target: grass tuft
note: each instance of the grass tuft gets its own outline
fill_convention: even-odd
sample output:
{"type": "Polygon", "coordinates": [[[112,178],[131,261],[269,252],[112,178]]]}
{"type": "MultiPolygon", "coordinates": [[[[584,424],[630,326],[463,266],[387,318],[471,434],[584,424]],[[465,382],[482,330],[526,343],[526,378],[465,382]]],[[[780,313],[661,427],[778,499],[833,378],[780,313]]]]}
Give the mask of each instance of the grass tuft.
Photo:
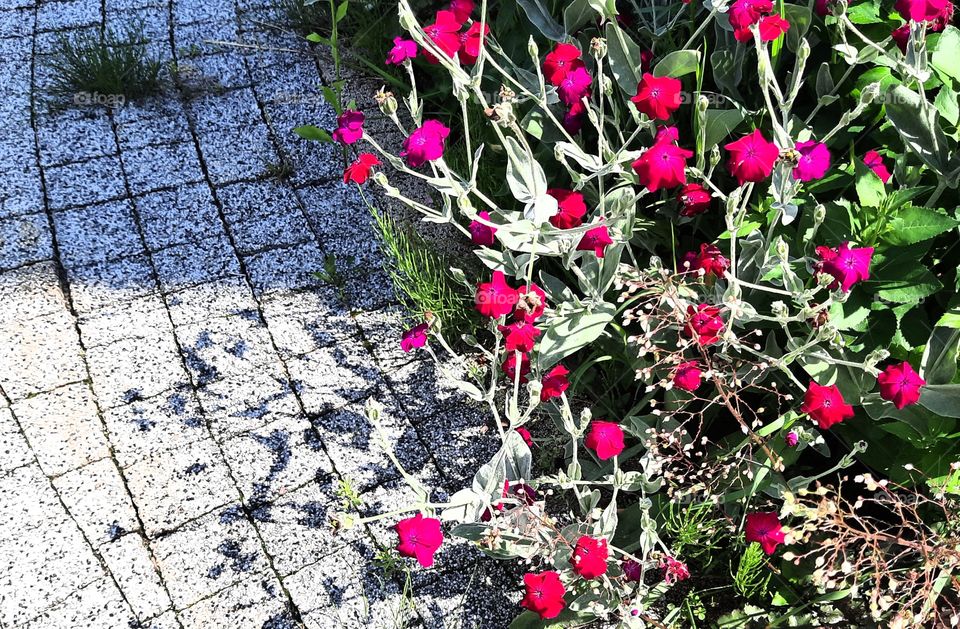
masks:
{"type": "Polygon", "coordinates": [[[50,66],[54,72],[52,92],[56,96],[69,97],[79,104],[84,104],[82,99],[87,98],[93,103],[97,102],[95,94],[123,105],[124,101],[157,93],[161,87],[160,75],[162,64],[160,60],[151,56],[147,49],[148,40],[144,36],[142,23],[128,25],[122,33],[110,30],[102,34],[85,32],[68,36],[60,33],[51,56],[50,66]]]}

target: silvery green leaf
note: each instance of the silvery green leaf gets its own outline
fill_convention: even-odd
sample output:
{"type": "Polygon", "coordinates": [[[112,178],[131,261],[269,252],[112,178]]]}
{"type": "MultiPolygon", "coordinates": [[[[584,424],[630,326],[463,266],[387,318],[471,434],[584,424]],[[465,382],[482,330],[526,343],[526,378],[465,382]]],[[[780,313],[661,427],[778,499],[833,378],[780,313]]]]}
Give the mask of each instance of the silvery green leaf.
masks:
{"type": "Polygon", "coordinates": [[[588,492],[584,492],[580,495],[579,502],[583,513],[588,514],[594,510],[599,503],[601,496],[599,489],[595,489],[588,492]]]}
{"type": "Polygon", "coordinates": [[[640,70],[640,48],[619,26],[615,21],[611,21],[606,26],[605,32],[608,49],[607,57],[614,77],[623,92],[632,96],[636,93],[636,89],[641,77],[640,70]]]}
{"type": "MultiPolygon", "coordinates": [[[[499,250],[484,247],[474,248],[474,252],[483,263],[486,266],[492,270],[501,270],[507,275],[515,277],[519,274],[519,268],[512,254],[509,249],[499,250]]],[[[475,288],[471,286],[470,288],[471,292],[475,288]]]]}
{"type": "Polygon", "coordinates": [[[591,343],[599,337],[613,319],[616,309],[613,304],[604,302],[586,307],[552,317],[547,323],[548,327],[539,341],[538,352],[538,365],[541,370],[547,369],[571,354],[591,343]]]}
{"type": "Polygon", "coordinates": [[[504,441],[503,448],[505,452],[505,459],[507,479],[512,481],[527,480],[531,479],[532,459],[532,455],[529,447],[518,432],[511,430],[506,436],[504,441]]]}
{"type": "Polygon", "coordinates": [[[612,539],[617,530],[618,520],[617,503],[614,497],[603,512],[595,528],[595,535],[609,539],[612,539]]]}
{"type": "Polygon", "coordinates": [[[587,154],[584,150],[577,145],[567,142],[558,142],[554,145],[556,151],[575,160],[584,168],[590,172],[596,172],[601,169],[603,165],[596,155],[587,154]]]}
{"type": "Polygon", "coordinates": [[[506,450],[502,447],[489,462],[480,467],[473,479],[472,487],[474,492],[487,498],[488,502],[499,501],[502,496],[503,485],[506,480],[506,450]]]}
{"type": "Polygon", "coordinates": [[[536,225],[540,225],[547,222],[550,218],[557,214],[559,210],[558,202],[556,198],[547,194],[543,194],[535,199],[533,202],[528,204],[524,211],[524,217],[536,225]]]}
{"type": "Polygon", "coordinates": [[[700,52],[697,50],[678,50],[668,54],[661,59],[653,69],[654,76],[661,77],[671,77],[676,78],[696,72],[700,61],[700,52]]]}
{"type": "Polygon", "coordinates": [[[957,370],[958,353],[960,353],[960,329],[952,327],[935,326],[926,344],[921,362],[920,375],[931,385],[949,384],[953,379],[957,370]]]}
{"type": "Polygon", "coordinates": [[[588,23],[594,18],[595,10],[590,0],[574,0],[568,4],[564,10],[564,28],[567,33],[574,33],[582,26],[588,23]]]}
{"type": "Polygon", "coordinates": [[[913,91],[901,85],[896,85],[887,91],[884,101],[887,115],[891,123],[901,136],[905,145],[915,153],[923,162],[937,173],[943,175],[948,171],[950,162],[947,140],[939,126],[937,109],[913,91]]]}
{"type": "Polygon", "coordinates": [[[704,114],[704,149],[708,150],[719,143],[738,127],[745,118],[745,113],[739,109],[728,109],[724,110],[714,109],[708,109],[704,114]]]}
{"type": "Polygon", "coordinates": [[[541,34],[548,39],[559,42],[564,40],[566,36],[563,28],[551,15],[547,8],[541,0],[517,0],[517,2],[523,9],[528,18],[533,25],[537,27],[541,34]]]}
{"type": "Polygon", "coordinates": [[[527,150],[514,138],[507,136],[505,140],[504,147],[508,155],[506,175],[509,186],[515,198],[522,203],[527,204],[533,203],[539,197],[546,194],[547,186],[546,178],[541,166],[527,150]]]}
{"type": "Polygon", "coordinates": [[[833,47],[837,52],[841,54],[848,65],[854,65],[857,61],[859,52],[857,48],[849,44],[838,44],[833,47]]]}
{"type": "Polygon", "coordinates": [[[448,521],[463,522],[476,520],[484,503],[484,497],[476,493],[470,488],[466,488],[457,492],[450,497],[448,504],[453,505],[442,510],[439,518],[443,521],[448,521]]]}

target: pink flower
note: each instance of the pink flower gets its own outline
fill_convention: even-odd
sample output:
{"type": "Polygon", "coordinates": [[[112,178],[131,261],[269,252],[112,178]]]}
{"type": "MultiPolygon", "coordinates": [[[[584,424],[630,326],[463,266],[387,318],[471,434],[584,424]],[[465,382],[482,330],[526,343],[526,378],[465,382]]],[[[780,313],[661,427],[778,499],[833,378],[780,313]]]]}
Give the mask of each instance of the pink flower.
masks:
{"type": "Polygon", "coordinates": [[[712,199],[711,194],[701,185],[696,183],[692,183],[684,186],[678,195],[678,201],[681,205],[680,216],[691,217],[704,213],[709,209],[712,199]]]}
{"type": "Polygon", "coordinates": [[[547,81],[554,86],[559,86],[571,71],[584,67],[580,51],[577,47],[571,44],[561,43],[556,46],[551,52],[546,55],[543,65],[544,74],[547,81]]]}
{"type": "Polygon", "coordinates": [[[583,97],[589,94],[592,82],[592,77],[583,66],[574,69],[567,73],[558,86],[558,93],[562,102],[569,106],[579,103],[583,97]]]}
{"type": "Polygon", "coordinates": [[[883,159],[879,153],[874,150],[869,150],[864,156],[863,161],[881,180],[884,184],[888,182],[892,176],[883,161],[883,159]]]}
{"type": "Polygon", "coordinates": [[[758,129],[752,133],[723,147],[731,153],[728,165],[729,173],[737,178],[740,185],[749,182],[759,182],[770,176],[780,152],[775,144],[766,140],[758,129]]]}
{"type": "Polygon", "coordinates": [[[475,297],[475,305],[478,311],[485,317],[496,318],[508,314],[513,311],[518,299],[517,291],[506,283],[504,274],[500,271],[494,271],[491,283],[479,283],[475,297]]]}
{"type": "Polygon", "coordinates": [[[564,598],[566,591],[556,571],[547,571],[538,574],[534,573],[524,574],[525,595],[520,604],[524,608],[534,612],[542,619],[551,619],[557,617],[566,605],[564,598]]]}
{"type": "Polygon", "coordinates": [[[736,0],[729,9],[728,14],[730,24],[736,30],[748,30],[750,26],[759,22],[762,17],[773,11],[773,4],[771,0],[736,0]]]}
{"type": "Polygon", "coordinates": [[[570,560],[573,572],[586,579],[594,579],[606,573],[607,569],[607,561],[609,554],[607,540],[603,538],[595,538],[588,536],[581,536],[577,542],[572,556],[570,560]]]}
{"type": "MultiPolygon", "coordinates": [[[[490,247],[495,243],[495,238],[496,228],[483,223],[477,220],[473,220],[469,225],[469,230],[471,234],[471,240],[476,245],[490,247]]],[[[490,216],[488,212],[484,211],[480,211],[477,216],[485,221],[490,221],[490,216]]]]}
{"type": "Polygon", "coordinates": [[[557,365],[542,377],[541,401],[544,402],[561,396],[569,386],[569,382],[567,378],[569,372],[563,365],[557,365]]]}
{"type": "Polygon", "coordinates": [[[820,259],[816,267],[817,273],[825,273],[833,277],[834,281],[828,286],[833,290],[838,288],[847,293],[855,283],[869,279],[869,269],[874,249],[870,247],[862,248],[850,248],[848,242],[843,242],[836,248],[830,248],[823,246],[817,246],[816,252],[820,259]]]}
{"type": "Polygon", "coordinates": [[[547,304],[546,294],[540,287],[535,284],[531,283],[528,285],[523,285],[517,289],[518,302],[514,314],[516,319],[530,323],[535,322],[543,313],[547,304]]]}
{"type": "Polygon", "coordinates": [[[785,534],[776,512],[755,512],[746,515],[746,531],[745,538],[748,543],[759,542],[767,555],[773,554],[777,546],[785,542],[785,534]]]}
{"type": "Polygon", "coordinates": [[[528,447],[532,448],[534,444],[529,430],[521,426],[516,429],[516,431],[521,437],[528,447]]]}
{"type": "Polygon", "coordinates": [[[581,131],[586,114],[586,108],[582,101],[578,101],[572,104],[564,115],[562,122],[564,129],[572,135],[576,135],[581,131]]]}
{"type": "Polygon", "coordinates": [[[812,140],[796,143],[795,149],[800,155],[797,166],[793,170],[794,179],[805,182],[821,179],[826,173],[829,168],[831,159],[830,153],[825,144],[812,140]]]}
{"type": "Polygon", "coordinates": [[[854,411],[852,406],[846,403],[836,385],[823,386],[811,380],[806,392],[800,410],[816,422],[821,429],[826,430],[832,426],[854,416],[854,411]]]}
{"type": "Polygon", "coordinates": [[[362,185],[368,180],[371,168],[381,164],[377,156],[371,153],[361,153],[356,160],[345,169],[343,177],[344,184],[352,181],[358,184],[362,185]]]}
{"type": "Polygon", "coordinates": [[[505,343],[505,349],[509,352],[519,351],[524,352],[532,351],[537,338],[542,332],[532,324],[522,321],[517,321],[508,325],[502,325],[498,326],[499,331],[504,335],[505,343]]]}
{"type": "Polygon", "coordinates": [[[642,566],[637,562],[631,559],[626,559],[621,562],[621,568],[628,581],[639,582],[643,580],[643,573],[642,566]]]}
{"type": "Polygon", "coordinates": [[[706,276],[723,277],[724,273],[729,269],[729,262],[722,254],[719,248],[711,244],[701,243],[699,253],[691,252],[686,253],[683,259],[684,263],[689,265],[689,270],[694,271],[702,269],[706,276]]]}
{"type": "MultiPolygon", "coordinates": [[[[517,375],[517,352],[511,352],[501,366],[503,372],[510,382],[515,382],[517,375]]],[[[527,382],[530,371],[530,362],[528,354],[520,353],[519,370],[519,381],[523,383],[527,382]]]]}
{"type": "Polygon", "coordinates": [[[651,64],[654,58],[654,53],[648,49],[643,49],[640,54],[640,64],[641,72],[647,72],[651,69],[651,64]]]}
{"type": "Polygon", "coordinates": [[[696,391],[701,385],[702,372],[697,361],[687,361],[679,364],[673,375],[673,383],[678,388],[690,392],[696,391]]]}
{"type": "Polygon", "coordinates": [[[905,19],[917,22],[933,21],[942,16],[947,10],[951,3],[947,0],[897,0],[894,6],[895,10],[905,19]]]}
{"type": "Polygon", "coordinates": [[[559,206],[559,210],[557,214],[549,218],[549,222],[556,227],[560,229],[568,229],[577,227],[581,225],[587,210],[582,193],[556,188],[547,189],[547,194],[557,199],[559,206]]]}
{"type": "Polygon", "coordinates": [[[672,188],[684,184],[686,180],[685,176],[686,160],[693,156],[693,152],[680,148],[667,139],[675,137],[675,128],[667,128],[662,130],[654,144],[643,153],[637,160],[632,163],[632,167],[637,174],[640,184],[645,186],[651,193],[663,188],[672,188]]]}
{"type": "Polygon", "coordinates": [[[678,560],[671,556],[667,556],[662,566],[664,574],[664,581],[668,584],[678,581],[683,581],[690,577],[689,569],[685,563],[678,560]]]}
{"type": "Polygon", "coordinates": [[[609,236],[607,227],[604,224],[589,230],[583,235],[576,248],[577,250],[586,251],[593,250],[598,258],[603,258],[606,246],[613,244],[612,240],[609,236]]]}
{"type": "Polygon", "coordinates": [[[585,446],[595,452],[599,460],[607,460],[620,454],[624,449],[624,432],[617,423],[597,420],[593,420],[590,425],[590,431],[583,442],[585,446]]]}
{"type": "MultiPolygon", "coordinates": [[[[775,14],[761,19],[758,26],[761,41],[766,42],[774,41],[788,31],[790,27],[790,23],[778,14],[775,14]]],[[[738,35],[735,32],[735,37],[738,35]]]]}
{"type": "Polygon", "coordinates": [[[832,0],[815,0],[814,6],[814,10],[816,14],[822,17],[826,17],[830,12],[829,4],[830,4],[832,0]]]}
{"type": "Polygon", "coordinates": [[[788,447],[795,447],[799,442],[799,434],[795,431],[789,431],[784,438],[785,442],[788,447]]]}
{"type": "Polygon", "coordinates": [[[402,156],[406,157],[407,164],[413,168],[417,168],[427,161],[431,161],[442,158],[445,146],[445,140],[450,133],[450,129],[437,120],[430,119],[424,122],[422,126],[416,129],[404,140],[402,156]]]}
{"type": "Polygon", "coordinates": [[[401,347],[404,352],[409,352],[413,349],[423,347],[427,341],[427,331],[429,327],[429,323],[422,323],[403,332],[401,339],[401,347]]]}
{"type": "Polygon", "coordinates": [[[682,102],[681,97],[682,84],[678,79],[670,77],[655,77],[651,74],[644,73],[638,85],[637,94],[630,99],[641,113],[652,119],[667,120],[673,112],[679,108],[682,102]]]}
{"type": "Polygon", "coordinates": [[[461,35],[461,46],[459,52],[459,59],[462,64],[467,65],[473,65],[477,61],[484,38],[490,33],[490,29],[489,25],[484,25],[483,36],[480,31],[481,26],[480,22],[474,22],[466,32],[461,35]]]}
{"type": "Polygon", "coordinates": [[[723,321],[720,315],[721,311],[719,307],[709,305],[704,302],[697,306],[689,305],[687,309],[688,320],[684,328],[684,334],[689,338],[695,338],[701,346],[707,346],[717,342],[724,327],[723,321]]]}
{"type": "MultiPolygon", "coordinates": [[[[448,57],[453,58],[457,53],[460,47],[459,31],[462,23],[458,20],[453,12],[447,11],[439,11],[436,15],[435,22],[425,27],[424,31],[428,38],[448,57]]],[[[425,48],[423,52],[428,62],[434,64],[439,62],[436,56],[425,48]]]]}
{"type": "Polygon", "coordinates": [[[885,400],[892,402],[898,410],[910,405],[914,404],[920,399],[920,389],[927,384],[912,367],[908,362],[903,362],[898,365],[890,365],[877,376],[881,397],[885,400]]]}
{"type": "Polygon", "coordinates": [[[399,37],[393,39],[394,47],[387,53],[386,64],[399,65],[408,59],[412,59],[417,56],[418,48],[416,42],[412,40],[406,40],[399,37]]]}
{"type": "Polygon", "coordinates": [[[439,520],[434,518],[425,518],[419,513],[415,516],[401,520],[394,527],[399,537],[400,541],[396,549],[402,556],[415,557],[422,567],[429,568],[434,564],[434,555],[443,542],[443,535],[441,531],[441,524],[439,520]]]}
{"type": "MultiPolygon", "coordinates": [[[[910,22],[906,22],[891,32],[891,36],[902,53],[906,54],[907,45],[909,41],[910,29],[910,22]]],[[[875,150],[870,152],[875,153],[875,150]]]]}
{"type": "Polygon", "coordinates": [[[364,113],[353,110],[344,110],[342,114],[337,118],[338,127],[332,134],[333,139],[346,145],[352,144],[360,140],[363,135],[363,125],[365,118],[364,113]]]}
{"type": "Polygon", "coordinates": [[[453,13],[456,19],[462,24],[466,22],[470,17],[475,5],[473,0],[451,0],[449,7],[449,11],[453,13]]]}

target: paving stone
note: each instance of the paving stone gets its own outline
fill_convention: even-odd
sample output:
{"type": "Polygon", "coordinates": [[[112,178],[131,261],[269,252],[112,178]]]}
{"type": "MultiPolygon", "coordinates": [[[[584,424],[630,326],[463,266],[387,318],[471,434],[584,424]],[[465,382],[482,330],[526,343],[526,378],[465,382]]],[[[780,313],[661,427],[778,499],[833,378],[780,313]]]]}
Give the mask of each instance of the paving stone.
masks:
{"type": "Polygon", "coordinates": [[[251,430],[257,429],[278,418],[294,416],[300,412],[300,408],[288,382],[281,363],[273,363],[250,368],[233,376],[220,379],[198,389],[198,398],[216,438],[222,439],[251,430]]]}
{"type": "Polygon", "coordinates": [[[0,311],[0,325],[10,322],[19,321],[66,310],[66,302],[60,287],[55,264],[51,262],[43,262],[22,267],[0,274],[0,304],[4,304],[0,311]]]}
{"type": "Polygon", "coordinates": [[[174,389],[188,381],[176,344],[170,334],[156,334],[142,339],[127,339],[103,346],[88,348],[87,359],[94,390],[97,394],[101,408],[108,409],[139,399],[148,398],[170,389],[174,389]]]}
{"type": "Polygon", "coordinates": [[[353,269],[375,269],[382,265],[384,255],[379,246],[371,214],[355,189],[339,181],[324,186],[301,188],[299,193],[304,201],[308,217],[320,238],[324,251],[335,256],[338,267],[346,275],[353,269]]]}
{"type": "Polygon", "coordinates": [[[128,486],[136,504],[148,536],[152,538],[162,531],[171,531],[179,526],[239,497],[228,476],[228,470],[213,440],[207,439],[185,445],[174,450],[163,452],[138,462],[125,470],[128,486]]]}
{"type": "Polygon", "coordinates": [[[219,378],[247,371],[251,368],[272,362],[278,358],[266,329],[257,322],[240,316],[213,319],[200,323],[177,328],[177,332],[185,362],[196,386],[203,386],[219,378]]]}
{"type": "Polygon", "coordinates": [[[237,41],[237,32],[235,24],[227,22],[184,25],[175,25],[173,32],[175,49],[179,51],[190,51],[199,54],[213,54],[230,50],[230,47],[222,44],[212,43],[217,41],[232,42],[237,41]]]}
{"type": "Polygon", "coordinates": [[[279,159],[269,137],[268,129],[263,123],[238,129],[232,128],[206,132],[199,136],[201,151],[211,181],[218,186],[244,180],[251,180],[263,177],[267,172],[268,166],[278,164],[279,159]]]}
{"type": "MultiPolygon", "coordinates": [[[[465,399],[464,395],[457,390],[455,385],[442,374],[431,359],[421,359],[387,373],[386,377],[407,415],[414,424],[448,409],[465,399]]],[[[453,369],[448,364],[447,369],[453,369]]]]}
{"type": "Polygon", "coordinates": [[[113,306],[120,302],[144,296],[159,289],[149,262],[145,256],[135,256],[129,258],[72,268],[68,268],[68,277],[74,306],[79,313],[90,312],[101,308],[113,306]]]}
{"type": "Polygon", "coordinates": [[[42,211],[44,198],[39,169],[35,163],[35,159],[31,158],[29,162],[21,162],[14,167],[4,169],[4,178],[0,178],[0,218],[8,218],[42,211]]]}
{"type": "Polygon", "coordinates": [[[91,3],[84,0],[65,0],[56,2],[44,2],[39,5],[37,13],[37,22],[36,27],[37,31],[57,31],[99,24],[101,20],[100,6],[95,3],[91,3]]]}
{"type": "Polygon", "coordinates": [[[254,528],[246,518],[228,510],[223,513],[219,511],[207,515],[162,538],[150,543],[161,574],[176,608],[182,609],[218,591],[243,580],[260,574],[268,568],[268,560],[261,548],[254,528]]]}
{"type": "Polygon", "coordinates": [[[193,142],[180,142],[173,144],[151,146],[125,151],[123,157],[125,170],[132,194],[137,195],[166,188],[180,187],[187,184],[200,182],[204,180],[193,142]]]}
{"type": "Polygon", "coordinates": [[[175,612],[171,610],[147,622],[142,624],[143,629],[183,629],[177,617],[175,612]]]}
{"type": "Polygon", "coordinates": [[[125,531],[138,530],[138,525],[135,513],[116,464],[110,459],[103,459],[59,477],[52,482],[71,515],[83,531],[88,540],[96,546],[113,540],[125,531]]]}
{"type": "MultiPolygon", "coordinates": [[[[0,478],[0,491],[5,498],[0,503],[0,557],[4,557],[4,569],[0,574],[0,622],[7,626],[18,625],[34,618],[44,610],[69,597],[80,588],[101,578],[104,574],[91,549],[84,541],[79,529],[66,515],[49,483],[38,466],[28,464],[0,478]],[[25,543],[24,533],[29,535],[30,544],[25,543]]],[[[33,627],[50,627],[55,625],[38,621],[33,627]]]]}
{"type": "Polygon", "coordinates": [[[259,296],[282,290],[292,290],[321,287],[325,283],[313,274],[324,270],[324,256],[315,243],[307,243],[298,246],[256,254],[245,259],[255,291],[259,296]]]}
{"type": "Polygon", "coordinates": [[[163,54],[160,58],[163,62],[170,58],[169,48],[169,12],[168,7],[161,4],[158,6],[148,6],[111,11],[106,13],[106,27],[117,33],[126,34],[132,25],[142,26],[142,37],[150,44],[164,44],[163,54]]]}
{"type": "Polygon", "coordinates": [[[118,157],[102,157],[45,169],[47,193],[51,209],[56,210],[91,204],[120,198],[126,195],[122,170],[118,157]]]}
{"type": "Polygon", "coordinates": [[[156,192],[137,198],[135,204],[145,235],[146,244],[153,250],[173,245],[196,242],[206,238],[214,238],[223,237],[224,233],[213,198],[206,184],[179,186],[175,189],[156,192]]]}
{"type": "Polygon", "coordinates": [[[166,298],[172,320],[177,327],[202,322],[214,318],[235,316],[258,324],[262,324],[257,303],[249,286],[244,278],[239,276],[229,276],[224,278],[199,284],[193,287],[169,293],[166,298]]]}
{"type": "Polygon", "coordinates": [[[37,130],[41,165],[46,166],[54,166],[117,154],[117,145],[109,117],[104,109],[82,108],[58,112],[52,115],[40,118],[37,130]]]}
{"type": "Polygon", "coordinates": [[[343,340],[333,347],[321,349],[287,361],[288,367],[295,386],[303,402],[306,411],[311,414],[319,414],[342,407],[352,402],[366,398],[378,384],[380,375],[358,340],[343,340]]]}
{"type": "Polygon", "coordinates": [[[488,410],[467,403],[463,403],[447,409],[417,425],[417,430],[422,439],[431,441],[433,455],[454,489],[459,489],[467,485],[475,471],[490,460],[499,449],[500,439],[488,410]],[[436,439],[436,435],[442,435],[443,439],[436,439]]]}
{"type": "Polygon", "coordinates": [[[401,306],[390,306],[379,310],[357,313],[353,318],[361,329],[364,338],[384,373],[389,374],[421,357],[416,351],[404,352],[400,345],[400,332],[410,326],[408,316],[401,306]]]}
{"type": "Polygon", "coordinates": [[[173,332],[164,302],[157,294],[151,294],[105,307],[90,314],[82,315],[78,318],[78,323],[85,348],[96,347],[127,339],[144,338],[163,330],[173,332]]]}
{"type": "Polygon", "coordinates": [[[331,474],[321,477],[318,473],[318,480],[286,495],[269,505],[269,517],[257,521],[256,525],[268,554],[272,557],[275,569],[282,576],[288,575],[334,552],[343,546],[362,538],[365,534],[362,527],[336,530],[331,522],[334,516],[346,510],[335,494],[335,486],[331,474]]]}
{"type": "Polygon", "coordinates": [[[108,578],[102,578],[74,592],[60,604],[45,611],[38,617],[23,627],[27,629],[73,629],[80,627],[95,629],[113,629],[117,627],[129,626],[135,620],[128,604],[123,599],[114,582],[108,578]]]}
{"type": "Polygon", "coordinates": [[[7,395],[16,400],[69,383],[78,381],[86,377],[81,355],[81,348],[73,321],[68,312],[62,311],[56,313],[24,321],[13,321],[0,329],[0,337],[5,339],[0,345],[0,383],[7,395]],[[52,370],[49,365],[57,365],[52,370]]]}
{"type": "MultiPolygon", "coordinates": [[[[124,151],[141,148],[153,145],[166,145],[182,142],[187,142],[192,140],[188,123],[180,107],[171,111],[165,110],[140,110],[117,122],[116,131],[120,145],[124,151]],[[137,115],[146,117],[133,117],[137,115]]],[[[127,104],[123,109],[128,109],[134,105],[127,104]]]]}
{"type": "Polygon", "coordinates": [[[445,573],[415,589],[416,605],[426,627],[456,626],[465,629],[486,629],[494,627],[508,627],[521,610],[518,606],[522,591],[522,566],[519,562],[501,561],[486,561],[466,568],[445,573]]]}
{"type": "Polygon", "coordinates": [[[275,344],[283,357],[299,356],[323,347],[328,347],[356,335],[357,328],[355,323],[340,301],[336,290],[328,287],[294,293],[275,293],[262,303],[263,314],[275,344]]]}
{"type": "Polygon", "coordinates": [[[214,238],[195,243],[191,243],[168,248],[155,253],[153,257],[159,278],[164,290],[168,292],[192,286],[215,279],[240,275],[239,261],[225,238],[214,238]]]}
{"type": "Polygon", "coordinates": [[[329,475],[333,469],[311,424],[305,418],[285,417],[274,421],[251,432],[233,437],[222,444],[224,455],[247,505],[253,508],[274,500],[307,483],[318,475],[329,475]]]}
{"type": "Polygon", "coordinates": [[[34,21],[33,11],[26,8],[17,8],[10,6],[10,10],[0,11],[0,38],[26,37],[32,33],[34,21]]]}
{"type": "Polygon", "coordinates": [[[205,3],[199,3],[188,0],[175,0],[171,2],[173,9],[173,17],[176,24],[191,24],[203,22],[230,22],[236,19],[235,10],[232,3],[225,3],[221,5],[212,5],[205,3]]]}
{"type": "Polygon", "coordinates": [[[296,197],[289,188],[271,181],[248,184],[239,184],[220,189],[218,193],[233,234],[241,253],[251,253],[272,248],[289,246],[306,242],[314,237],[305,222],[296,197]]]}
{"type": "Polygon", "coordinates": [[[124,535],[100,548],[101,553],[108,568],[116,580],[127,601],[129,601],[137,618],[142,621],[158,615],[171,606],[171,601],[162,583],[152,558],[143,538],[137,533],[124,535]]]}
{"type": "Polygon", "coordinates": [[[207,436],[204,417],[191,391],[187,390],[170,390],[150,398],[129,403],[104,412],[104,418],[117,461],[125,468],[145,458],[151,457],[168,450],[172,450],[186,446],[207,436]]]}
{"type": "Polygon", "coordinates": [[[1,408],[0,413],[0,471],[4,473],[32,462],[35,458],[29,446],[9,408],[1,408]]]}
{"type": "Polygon", "coordinates": [[[275,576],[265,573],[251,577],[181,612],[178,616],[184,629],[204,629],[221,624],[225,618],[229,618],[231,626],[236,627],[291,629],[296,626],[293,616],[287,608],[280,583],[275,576]]]}
{"type": "Polygon", "coordinates": [[[338,629],[344,627],[371,627],[410,626],[414,613],[399,596],[400,588],[375,567],[372,560],[374,552],[370,545],[357,543],[345,546],[298,572],[282,579],[300,613],[307,629],[338,629]]]}
{"type": "Polygon", "coordinates": [[[33,214],[0,221],[0,269],[17,267],[30,263],[53,258],[52,240],[47,219],[44,214],[33,214]]]}
{"type": "Polygon", "coordinates": [[[347,277],[344,283],[345,296],[353,311],[368,311],[382,309],[397,302],[393,289],[393,281],[384,270],[377,268],[363,275],[347,277]]]}
{"type": "MultiPolygon", "coordinates": [[[[322,414],[311,421],[324,442],[338,472],[360,491],[364,491],[387,480],[400,477],[400,473],[384,451],[381,442],[381,434],[365,415],[363,403],[355,403],[334,411],[322,414]]],[[[426,467],[429,462],[429,454],[412,426],[390,409],[383,409],[378,420],[383,437],[395,455],[409,473],[415,474],[426,467]]]]}
{"type": "Polygon", "coordinates": [[[192,100],[187,104],[187,109],[193,120],[195,128],[202,138],[207,132],[245,129],[262,124],[260,111],[253,91],[248,88],[229,91],[221,94],[207,94],[192,100]]]}
{"type": "Polygon", "coordinates": [[[58,237],[60,256],[64,264],[75,266],[100,262],[127,256],[143,253],[143,247],[132,212],[132,206],[129,200],[125,200],[87,206],[83,208],[54,213],[54,221],[58,237]]]}
{"type": "Polygon", "coordinates": [[[109,446],[102,430],[96,406],[88,385],[84,383],[76,383],[28,398],[14,404],[12,408],[44,472],[51,476],[63,474],[92,462],[108,457],[110,453],[109,446]]]}

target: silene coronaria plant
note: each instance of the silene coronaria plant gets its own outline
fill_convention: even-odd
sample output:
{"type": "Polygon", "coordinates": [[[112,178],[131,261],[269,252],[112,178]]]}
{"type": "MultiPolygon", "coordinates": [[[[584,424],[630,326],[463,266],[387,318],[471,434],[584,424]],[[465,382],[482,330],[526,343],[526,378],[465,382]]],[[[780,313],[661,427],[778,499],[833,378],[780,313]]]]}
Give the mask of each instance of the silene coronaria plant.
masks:
{"type": "MultiPolygon", "coordinates": [[[[399,468],[420,499],[395,522],[398,552],[429,568],[448,535],[468,539],[492,557],[525,562],[516,627],[612,624],[627,627],[701,626],[956,626],[960,621],[960,489],[958,344],[960,327],[958,223],[960,39],[949,0],[817,0],[802,4],[754,0],[483,2],[456,0],[434,14],[418,15],[400,0],[398,34],[385,61],[407,75],[409,91],[375,97],[405,139],[393,149],[366,131],[362,112],[343,110],[332,136],[356,155],[343,180],[377,186],[434,222],[449,224],[471,242],[484,270],[477,277],[450,270],[472,295],[485,326],[452,340],[439,316],[418,322],[399,341],[404,351],[427,351],[464,394],[486,407],[503,445],[466,486],[441,505],[430,501],[432,490],[399,468]],[[445,108],[426,107],[417,88],[428,76],[451,85],[445,108]],[[391,179],[415,178],[435,194],[431,204],[406,197],[391,179]]],[[[377,425],[379,409],[372,404],[367,415],[377,425]]]]}

